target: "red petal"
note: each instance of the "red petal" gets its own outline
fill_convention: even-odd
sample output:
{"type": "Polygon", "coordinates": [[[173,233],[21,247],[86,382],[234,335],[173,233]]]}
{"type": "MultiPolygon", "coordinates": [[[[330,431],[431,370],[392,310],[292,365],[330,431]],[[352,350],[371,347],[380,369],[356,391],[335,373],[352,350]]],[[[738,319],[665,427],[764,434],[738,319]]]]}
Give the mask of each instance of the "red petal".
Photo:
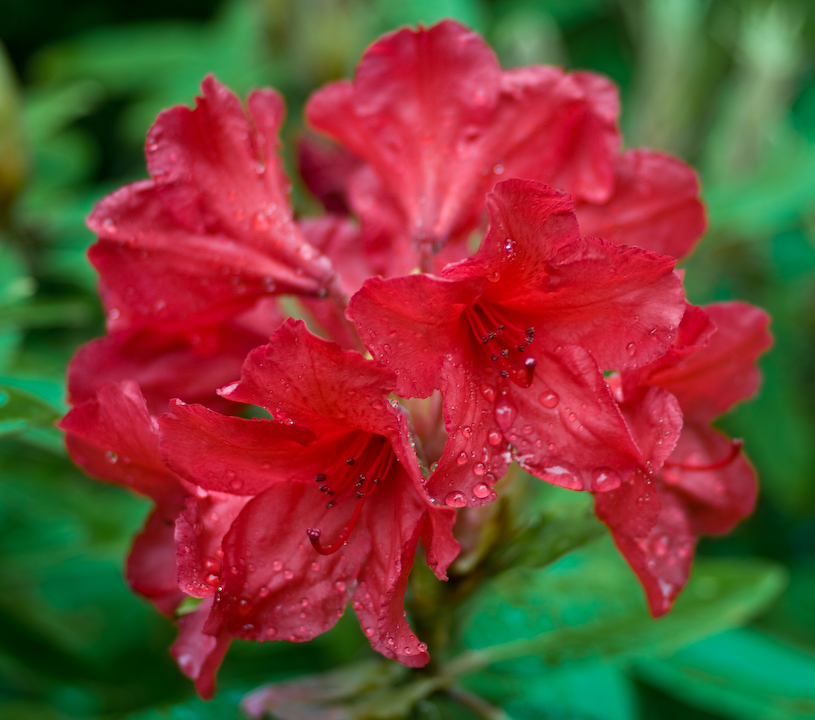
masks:
{"type": "MultiPolygon", "coordinates": [[[[654,498],[659,495],[659,514],[652,528],[641,533],[632,533],[612,527],[612,536],[617,546],[637,576],[644,589],[651,613],[656,619],[669,611],[675,599],[687,581],[697,537],[690,524],[684,503],[671,492],[658,491],[653,487],[649,490],[654,498]]],[[[606,499],[605,495],[597,497],[597,515],[605,521],[600,508],[601,498],[606,499]]]]}
{"type": "Polygon", "coordinates": [[[215,675],[233,639],[225,633],[214,636],[204,633],[204,626],[210,614],[213,600],[210,598],[203,601],[194,612],[183,616],[179,621],[179,635],[171,650],[172,655],[177,661],[182,672],[195,681],[196,690],[203,699],[210,699],[215,693],[215,675]]]}
{"type": "Polygon", "coordinates": [[[531,67],[502,73],[488,45],[468,29],[448,19],[426,30],[406,29],[380,39],[362,58],[353,83],[334,83],[313,96],[306,110],[311,123],[335,137],[370,164],[401,204],[407,232],[415,240],[441,242],[464,239],[478,223],[484,195],[503,174],[541,180],[595,201],[606,201],[613,182],[613,159],[618,147],[616,90],[606,79],[587,74],[566,75],[556,68],[531,67]]]}
{"type": "MultiPolygon", "coordinates": [[[[151,413],[158,416],[166,411],[169,400],[175,396],[187,402],[198,402],[228,412],[236,406],[215,394],[218,388],[239,377],[242,364],[248,351],[268,341],[269,334],[280,324],[280,316],[274,305],[264,308],[266,331],[236,323],[202,326],[174,332],[165,332],[162,328],[153,326],[115,332],[81,347],[70,364],[68,382],[71,404],[77,404],[92,398],[103,382],[119,382],[130,379],[138,382],[151,413]]],[[[252,315],[244,314],[243,318],[249,319],[252,315]]]]}
{"type": "Polygon", "coordinates": [[[727,533],[741,520],[749,515],[754,509],[757,493],[756,474],[743,452],[725,466],[714,470],[696,470],[690,471],[670,466],[670,462],[694,466],[702,466],[719,463],[731,453],[732,440],[712,428],[686,423],[677,445],[661,475],[665,485],[686,501],[694,532],[715,535],[727,533]]]}
{"type": "Polygon", "coordinates": [[[96,397],[74,408],[60,421],[59,426],[66,431],[66,444],[73,460],[90,475],[128,487],[159,502],[170,501],[186,494],[179,480],[164,464],[159,456],[157,426],[150,416],[137,384],[131,381],[119,383],[104,383],[98,391],[96,397]]]}
{"type": "Polygon", "coordinates": [[[755,365],[757,358],[771,346],[772,338],[768,331],[769,317],[765,312],[744,303],[724,303],[707,306],[705,309],[716,328],[707,346],[682,359],[672,366],[656,369],[648,378],[646,382],[664,387],[677,397],[687,420],[704,425],[728,410],[736,403],[752,396],[758,387],[760,375],[755,365]]]}
{"type": "Polygon", "coordinates": [[[272,338],[270,343],[253,351],[246,360],[240,383],[223,390],[222,395],[231,400],[264,406],[278,420],[311,428],[318,436],[330,428],[337,432],[356,429],[393,438],[397,430],[398,413],[386,400],[395,383],[395,378],[389,370],[379,367],[358,353],[346,351],[309,333],[302,321],[287,320],[272,338]]]}
{"type": "Polygon", "coordinates": [[[386,366],[400,369],[396,389],[399,394],[411,397],[426,397],[438,388],[444,354],[458,355],[469,346],[470,330],[461,326],[461,312],[479,297],[487,283],[486,279],[477,276],[455,282],[428,275],[414,275],[385,281],[379,278],[369,279],[360,291],[351,298],[347,314],[356,324],[362,340],[372,351],[372,356],[386,366]]]}
{"type": "Polygon", "coordinates": [[[354,82],[330,85],[312,96],[306,110],[309,121],[316,127],[334,136],[353,152],[371,164],[381,178],[386,179],[401,204],[411,231],[418,238],[445,238],[456,218],[461,200],[468,194],[477,175],[472,160],[468,163],[459,161],[466,149],[466,133],[480,134],[493,112],[500,86],[500,68],[491,50],[475,33],[452,21],[445,21],[425,30],[401,30],[381,38],[365,53],[357,69],[354,82]]]}
{"type": "Polygon", "coordinates": [[[349,599],[361,565],[371,546],[371,535],[358,526],[344,547],[332,555],[324,556],[317,553],[308,541],[306,529],[319,526],[328,537],[339,535],[347,519],[341,504],[335,512],[326,510],[324,496],[313,484],[277,483],[249,502],[234,522],[224,540],[224,576],[207,627],[208,632],[224,631],[239,637],[261,641],[282,639],[300,642],[307,641],[333,627],[349,599]]]}
{"type": "Polygon", "coordinates": [[[281,479],[295,479],[312,481],[316,472],[323,469],[319,463],[326,461],[310,447],[306,449],[302,446],[314,438],[314,434],[307,429],[261,419],[247,419],[224,416],[203,407],[176,402],[171,411],[160,419],[161,435],[161,451],[169,467],[195,484],[212,491],[246,496],[259,494],[281,479]]]}
{"type": "Polygon", "coordinates": [[[551,483],[578,490],[594,490],[604,492],[617,486],[636,469],[643,466],[646,458],[639,450],[594,360],[583,348],[571,345],[556,353],[539,353],[534,383],[527,390],[508,384],[507,402],[517,408],[517,417],[503,433],[512,447],[514,458],[529,472],[551,483]]]}
{"type": "Polygon", "coordinates": [[[206,497],[195,496],[187,499],[186,508],[175,521],[175,556],[177,560],[176,585],[184,590],[187,595],[198,598],[210,597],[216,593],[216,587],[220,584],[223,571],[223,559],[222,542],[233,521],[247,503],[247,498],[217,493],[205,493],[206,497]]]}
{"type": "Polygon", "coordinates": [[[619,406],[649,471],[654,472],[660,469],[676,445],[683,427],[683,415],[677,399],[664,389],[655,387],[641,387],[629,400],[619,406]]]}
{"type": "Polygon", "coordinates": [[[656,253],[681,258],[690,252],[696,242],[706,231],[706,220],[704,206],[699,196],[699,183],[694,171],[679,160],[668,155],[645,150],[631,150],[616,158],[614,192],[606,202],[576,202],[576,210],[582,231],[587,235],[599,237],[614,243],[637,246],[656,253]]]}
{"type": "Polygon", "coordinates": [[[179,589],[176,562],[176,546],[174,540],[174,521],[184,507],[183,498],[175,502],[162,503],[151,512],[142,530],[135,538],[127,559],[126,572],[127,581],[134,591],[153,602],[163,614],[171,616],[185,596],[179,589]]]}
{"type": "Polygon", "coordinates": [[[583,346],[593,354],[603,369],[617,369],[640,366],[661,355],[670,344],[685,309],[684,295],[679,278],[672,272],[674,260],[634,248],[622,248],[591,238],[580,238],[568,197],[531,181],[512,180],[498,184],[489,198],[490,229],[479,250],[470,260],[445,270],[444,276],[457,279],[478,273],[493,280],[484,291],[484,300],[525,315],[524,325],[534,326],[548,347],[573,344],[583,346]]]}
{"type": "MultiPolygon", "coordinates": [[[[399,482],[390,482],[381,486],[366,504],[362,520],[371,539],[371,550],[359,575],[359,584],[353,596],[353,607],[367,636],[377,651],[410,667],[422,667],[430,660],[426,648],[411,630],[404,615],[404,597],[427,507],[406,480],[399,482]]],[[[447,544],[455,544],[450,534],[446,539],[447,544]]]]}
{"type": "Polygon", "coordinates": [[[87,222],[100,238],[89,254],[111,293],[106,299],[109,310],[117,312],[119,321],[111,322],[111,330],[149,318],[173,323],[192,315],[232,312],[227,308],[244,308],[260,295],[290,291],[316,294],[333,276],[329,261],[305,243],[291,219],[287,185],[277,155],[277,132],[282,119],[282,101],[271,91],[258,91],[249,96],[247,117],[237,97],[209,76],[202,84],[203,96],[197,99],[197,108],[176,107],[162,113],[147,137],[148,164],[153,180],[128,186],[99,203],[87,222]]]}

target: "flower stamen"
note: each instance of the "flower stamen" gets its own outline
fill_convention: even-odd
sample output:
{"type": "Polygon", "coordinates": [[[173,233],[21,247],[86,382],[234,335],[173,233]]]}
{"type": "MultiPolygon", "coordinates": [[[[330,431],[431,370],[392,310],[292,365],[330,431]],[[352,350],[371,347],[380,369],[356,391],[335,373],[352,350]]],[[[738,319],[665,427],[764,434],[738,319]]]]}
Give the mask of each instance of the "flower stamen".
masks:
{"type": "Polygon", "coordinates": [[[323,545],[321,541],[322,531],[318,528],[307,528],[307,534],[312,545],[317,552],[323,555],[333,554],[345,544],[359,518],[365,501],[374,491],[382,478],[386,477],[390,471],[395,457],[390,442],[382,436],[361,432],[351,445],[356,451],[352,457],[338,462],[326,473],[321,473],[316,477],[324,483],[318,488],[332,499],[327,503],[327,509],[331,509],[350,497],[355,498],[356,504],[349,520],[335,541],[328,545],[323,545]],[[351,471],[353,466],[361,466],[365,472],[351,471]]]}
{"type": "Polygon", "coordinates": [[[531,386],[536,365],[536,359],[525,355],[527,348],[534,340],[535,331],[533,326],[525,330],[501,317],[487,304],[477,303],[464,311],[468,323],[476,338],[480,338],[480,344],[487,352],[491,361],[497,364],[501,377],[510,379],[520,387],[525,388],[531,386]],[[516,354],[525,354],[520,357],[516,354]]]}

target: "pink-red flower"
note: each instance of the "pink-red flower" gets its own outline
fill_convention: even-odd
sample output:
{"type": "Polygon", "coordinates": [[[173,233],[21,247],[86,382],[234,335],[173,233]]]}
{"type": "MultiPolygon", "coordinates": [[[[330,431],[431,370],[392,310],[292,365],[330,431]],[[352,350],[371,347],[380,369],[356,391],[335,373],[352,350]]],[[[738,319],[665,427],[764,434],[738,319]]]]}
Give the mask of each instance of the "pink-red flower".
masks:
{"type": "Polygon", "coordinates": [[[412,449],[405,413],[387,401],[395,376],[354,352],[345,351],[310,334],[301,322],[287,321],[268,344],[250,353],[239,381],[223,391],[228,399],[263,406],[275,420],[226,417],[202,407],[178,403],[161,419],[163,456],[173,470],[205,490],[251,497],[232,522],[220,547],[201,550],[194,529],[197,515],[190,514],[178,522],[193,529],[177,539],[197,555],[209,552],[209,560],[196,566],[199,577],[218,568],[218,582],[205,579],[195,596],[214,596],[203,633],[218,637],[224,634],[248,639],[306,641],[332,627],[350,599],[373,648],[410,666],[423,666],[428,660],[427,647],[411,632],[403,613],[404,594],[418,539],[424,540],[427,562],[441,578],[459,549],[451,534],[454,511],[435,507],[425,493],[420,469],[412,449]],[[279,428],[304,433],[304,443],[296,446],[279,428]]]}
{"type": "MultiPolygon", "coordinates": [[[[610,489],[649,460],[636,446],[604,380],[601,370],[636,368],[660,356],[672,340],[684,309],[683,293],[670,258],[581,236],[569,198],[534,182],[514,180],[497,185],[489,200],[490,228],[478,251],[468,260],[447,267],[439,274],[368,280],[351,301],[348,312],[375,359],[398,374],[397,392],[408,397],[426,397],[439,388],[444,398],[448,443],[428,486],[432,495],[450,506],[479,505],[494,499],[493,482],[503,475],[511,455],[535,475],[572,489],[610,489]]],[[[677,415],[664,409],[667,393],[651,393],[648,401],[658,404],[663,422],[654,432],[679,431],[677,415]]]]}
{"type": "Polygon", "coordinates": [[[87,222],[99,239],[88,254],[100,275],[109,331],[157,322],[167,330],[234,317],[267,295],[286,292],[312,296],[324,295],[335,279],[331,263],[305,240],[293,218],[288,198],[288,186],[278,154],[278,131],[283,118],[283,103],[272,90],[260,90],[249,94],[247,115],[236,96],[210,76],[205,79],[195,108],[176,107],[163,111],[148,134],[146,152],[151,179],[128,185],[99,202],[87,222]]]}
{"type": "Polygon", "coordinates": [[[619,154],[618,91],[606,78],[588,73],[567,73],[556,67],[536,66],[502,71],[492,50],[473,31],[448,19],[426,29],[403,29],[379,39],[362,57],[352,81],[335,82],[314,94],[305,111],[312,126],[337,140],[364,164],[308,146],[302,154],[306,182],[333,210],[347,204],[362,220],[362,244],[371,252],[390,247],[389,259],[379,263],[383,276],[405,274],[420,263],[429,269],[425,256],[447,245],[440,257],[446,260],[466,255],[465,241],[482,220],[486,195],[498,181],[513,177],[537,180],[572,195],[584,233],[678,257],[686,253],[703,232],[706,223],[694,172],[673,157],[640,149],[619,154]]]}
{"type": "Polygon", "coordinates": [[[596,496],[596,513],[610,528],[615,542],[643,584],[652,614],[657,617],[667,612],[687,581],[698,536],[725,534],[753,510],[757,489],[755,472],[741,450],[741,442],[731,440],[710,425],[712,420],[755,393],[760,379],[755,360],[770,347],[772,341],[767,329],[769,319],[763,311],[742,303],[725,303],[700,308],[688,306],[673,347],[666,354],[643,369],[621,374],[621,409],[627,418],[641,417],[644,397],[658,387],[668,391],[676,398],[684,415],[681,436],[665,445],[673,451],[653,464],[654,478],[639,473],[618,490],[596,496]]]}

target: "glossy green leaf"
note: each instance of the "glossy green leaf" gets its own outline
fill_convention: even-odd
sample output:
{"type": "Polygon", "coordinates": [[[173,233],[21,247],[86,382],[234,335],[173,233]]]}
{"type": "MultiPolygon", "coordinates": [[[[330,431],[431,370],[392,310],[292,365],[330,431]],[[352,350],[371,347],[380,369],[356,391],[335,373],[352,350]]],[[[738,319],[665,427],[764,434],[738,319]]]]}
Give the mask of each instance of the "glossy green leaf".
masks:
{"type": "Polygon", "coordinates": [[[49,425],[56,421],[61,414],[59,410],[35,395],[20,389],[6,385],[0,385],[0,434],[14,432],[33,427],[39,427],[49,425]]]}
{"type": "Polygon", "coordinates": [[[537,655],[549,664],[595,657],[618,660],[669,653],[711,634],[743,624],[775,599],[785,584],[785,574],[775,565],[763,561],[729,560],[698,560],[692,580],[670,613],[659,620],[653,620],[646,611],[639,586],[608,540],[566,557],[546,571],[514,571],[493,582],[478,595],[464,640],[474,649],[453,660],[447,668],[451,674],[465,673],[498,662],[537,655]]]}
{"type": "Polygon", "coordinates": [[[758,718],[769,720],[801,720],[815,717],[815,655],[805,653],[755,630],[741,629],[723,633],[691,645],[667,659],[653,659],[636,661],[633,668],[640,677],[689,703],[738,720],[751,720],[758,718]]]}

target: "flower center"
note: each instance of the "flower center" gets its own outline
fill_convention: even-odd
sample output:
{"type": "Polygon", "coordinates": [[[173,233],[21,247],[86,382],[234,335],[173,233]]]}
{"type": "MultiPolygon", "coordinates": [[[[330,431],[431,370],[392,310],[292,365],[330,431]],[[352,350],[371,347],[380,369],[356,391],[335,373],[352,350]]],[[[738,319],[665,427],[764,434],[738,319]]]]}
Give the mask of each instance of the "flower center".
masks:
{"type": "Polygon", "coordinates": [[[318,528],[308,528],[307,534],[315,550],[322,555],[329,555],[339,550],[347,540],[359,519],[365,500],[372,494],[381,480],[385,479],[390,471],[395,458],[390,441],[384,437],[360,431],[352,443],[348,457],[340,460],[325,472],[317,474],[315,481],[320,483],[319,490],[329,498],[327,505],[328,510],[349,499],[354,500],[355,504],[351,517],[337,538],[330,545],[323,545],[321,541],[322,531],[318,528]]]}
{"type": "Polygon", "coordinates": [[[729,454],[721,460],[716,462],[704,465],[700,465],[689,463],[680,463],[668,461],[664,462],[664,467],[671,468],[675,468],[688,471],[710,471],[724,468],[731,464],[737,458],[741,451],[743,444],[743,440],[739,439],[735,439],[731,441],[731,446],[729,454]]]}
{"type": "Polygon", "coordinates": [[[528,354],[528,346],[533,343],[535,332],[534,327],[529,327],[524,330],[521,326],[508,320],[500,315],[495,308],[485,303],[476,303],[464,311],[464,315],[472,331],[490,360],[498,366],[501,377],[511,379],[518,387],[527,388],[532,384],[537,361],[528,354]]]}

